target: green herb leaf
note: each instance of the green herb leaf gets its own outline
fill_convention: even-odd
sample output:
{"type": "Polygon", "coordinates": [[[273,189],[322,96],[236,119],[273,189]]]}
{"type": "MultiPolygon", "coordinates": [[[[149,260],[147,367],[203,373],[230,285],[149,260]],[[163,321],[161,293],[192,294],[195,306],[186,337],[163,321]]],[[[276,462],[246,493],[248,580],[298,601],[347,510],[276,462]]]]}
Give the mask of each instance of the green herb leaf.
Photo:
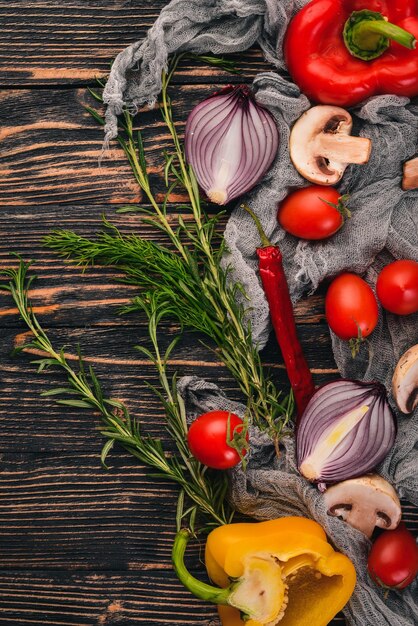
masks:
{"type": "Polygon", "coordinates": [[[110,438],[104,445],[102,449],[100,457],[102,465],[107,471],[109,468],[106,464],[106,459],[108,455],[114,446],[115,440],[115,439],[110,438]]]}

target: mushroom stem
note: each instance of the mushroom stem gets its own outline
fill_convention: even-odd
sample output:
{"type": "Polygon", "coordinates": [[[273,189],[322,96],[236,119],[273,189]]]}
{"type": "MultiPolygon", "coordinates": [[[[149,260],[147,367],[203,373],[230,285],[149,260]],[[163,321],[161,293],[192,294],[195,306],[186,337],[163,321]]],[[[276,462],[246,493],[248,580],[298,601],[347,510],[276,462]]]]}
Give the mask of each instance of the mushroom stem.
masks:
{"type": "Polygon", "coordinates": [[[325,132],[317,136],[317,145],[318,154],[324,154],[329,161],[334,161],[349,164],[364,164],[369,160],[371,149],[371,143],[370,139],[335,133],[325,132]]]}
{"type": "Polygon", "coordinates": [[[338,517],[367,536],[371,537],[375,527],[393,529],[397,527],[401,519],[401,506],[396,492],[390,484],[377,474],[371,474],[342,482],[332,486],[325,492],[324,497],[329,515],[338,517]]]}
{"type": "Polygon", "coordinates": [[[403,168],[403,172],[402,189],[409,190],[418,188],[418,157],[417,157],[405,163],[403,168]]]}
{"type": "Polygon", "coordinates": [[[352,123],[352,118],[348,111],[339,107],[327,105],[318,105],[306,111],[296,122],[291,131],[289,143],[290,157],[297,171],[309,181],[322,185],[334,185],[340,181],[348,164],[362,164],[368,161],[371,150],[371,142],[368,138],[351,137],[352,123]]]}

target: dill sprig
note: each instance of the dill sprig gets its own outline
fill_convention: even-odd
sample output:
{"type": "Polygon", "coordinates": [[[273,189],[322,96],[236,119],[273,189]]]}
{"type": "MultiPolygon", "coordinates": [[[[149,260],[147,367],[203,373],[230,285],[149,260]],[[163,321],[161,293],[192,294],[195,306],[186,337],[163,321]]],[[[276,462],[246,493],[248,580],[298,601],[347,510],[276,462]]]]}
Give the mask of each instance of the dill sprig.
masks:
{"type": "MultiPolygon", "coordinates": [[[[57,231],[47,238],[47,245],[60,253],[85,266],[92,262],[118,265],[124,273],[126,282],[139,286],[147,295],[150,290],[161,295],[160,306],[164,308],[165,315],[177,318],[184,327],[203,333],[217,345],[216,353],[232,373],[247,400],[248,417],[262,429],[269,428],[275,436],[286,423],[288,404],[279,402],[279,394],[272,383],[265,376],[258,352],[252,341],[250,324],[244,320],[245,311],[236,298],[240,285],[227,283],[227,270],[220,272],[219,277],[222,281],[220,290],[199,268],[197,260],[190,256],[190,263],[185,263],[179,256],[169,249],[134,235],[124,236],[113,226],[111,231],[99,234],[96,240],[87,239],[69,231],[57,231]],[[226,313],[223,299],[227,299],[233,318],[226,313]]],[[[128,312],[143,310],[143,295],[135,296],[123,311],[128,312]]]]}
{"type": "MultiPolygon", "coordinates": [[[[283,398],[271,380],[265,375],[258,350],[253,342],[250,324],[247,319],[242,286],[230,280],[230,269],[222,266],[220,261],[225,248],[224,240],[216,229],[220,215],[209,217],[202,206],[197,182],[192,169],[186,162],[184,151],[174,123],[172,105],[168,92],[168,86],[182,55],[173,58],[167,71],[162,75],[161,112],[173,142],[174,152],[165,154],[165,179],[167,192],[162,203],[157,202],[150,185],[141,133],[134,125],[132,115],[126,110],[122,116],[117,140],[124,151],[136,180],[151,205],[151,209],[128,207],[121,210],[142,212],[144,221],[161,230],[167,238],[169,246],[156,245],[136,235],[123,235],[105,220],[108,231],[100,232],[96,239],[88,239],[68,230],[56,230],[46,237],[45,245],[64,257],[83,265],[104,264],[117,266],[124,272],[126,281],[139,287],[139,293],[124,311],[141,311],[150,293],[157,293],[165,315],[175,316],[184,326],[203,333],[217,345],[216,353],[235,378],[247,402],[246,419],[277,438],[287,424],[293,409],[292,395],[283,398]],[[186,221],[179,215],[176,222],[167,212],[169,196],[178,186],[187,192],[189,204],[180,206],[191,214],[192,219],[186,221]],[[212,244],[215,236],[218,243],[216,247],[212,244]]],[[[88,111],[101,125],[105,121],[98,111],[88,107],[88,111]]],[[[92,92],[97,101],[101,99],[99,94],[92,92]]]]}
{"type": "Polygon", "coordinates": [[[54,366],[61,368],[66,373],[68,386],[55,388],[43,393],[43,397],[65,396],[56,400],[58,404],[85,409],[92,409],[98,412],[103,424],[101,433],[107,440],[102,450],[101,457],[102,464],[106,467],[106,459],[115,441],[147,466],[157,471],[154,476],[166,478],[178,484],[181,488],[178,511],[178,517],[189,516],[189,524],[193,525],[197,513],[204,513],[207,530],[216,525],[231,523],[233,512],[226,502],[227,481],[225,472],[211,472],[192,456],[187,445],[187,424],[184,404],[177,392],[176,377],[168,378],[166,369],[168,360],[180,336],[177,336],[162,354],[157,339],[158,327],[165,310],[161,295],[155,291],[143,298],[141,306],[148,320],[148,331],[153,350],[137,347],[155,364],[161,388],[151,387],[155,394],[160,398],[166,414],[166,427],[177,449],[176,453],[169,455],[165,452],[161,440],[142,434],[139,422],[132,418],[126,406],[118,400],[106,398],[92,366],[87,367],[80,353],[78,357],[78,372],[69,364],[63,349],[56,350],[37,319],[28,297],[28,292],[35,276],[27,276],[30,264],[20,259],[18,269],[5,269],[1,272],[9,278],[9,282],[0,287],[10,292],[22,319],[34,336],[17,350],[32,349],[43,352],[46,356],[32,362],[38,365],[38,372],[54,366]],[[184,501],[185,493],[192,503],[186,511],[181,512],[180,506],[184,501]]]}

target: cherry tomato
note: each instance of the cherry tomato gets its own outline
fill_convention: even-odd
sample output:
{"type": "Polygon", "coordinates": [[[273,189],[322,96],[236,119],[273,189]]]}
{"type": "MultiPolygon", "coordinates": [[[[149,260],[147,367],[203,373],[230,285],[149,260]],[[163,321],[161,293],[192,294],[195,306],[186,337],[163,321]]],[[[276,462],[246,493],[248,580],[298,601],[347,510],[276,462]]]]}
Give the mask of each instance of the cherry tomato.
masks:
{"type": "Polygon", "coordinates": [[[414,537],[408,530],[402,521],[401,524],[394,530],[384,531],[376,540],[372,546],[368,559],[368,571],[373,580],[380,586],[402,589],[409,585],[415,578],[418,572],[418,547],[414,537]]]}
{"type": "Polygon", "coordinates": [[[335,334],[343,340],[347,340],[359,338],[361,332],[361,338],[367,337],[376,327],[378,319],[378,307],[376,298],[372,290],[366,282],[357,275],[350,273],[344,273],[333,280],[328,289],[325,300],[325,310],[327,322],[335,334]]]}
{"type": "Polygon", "coordinates": [[[344,217],[350,215],[344,204],[346,197],[340,195],[338,191],[334,188],[313,185],[290,193],[279,206],[277,218],[280,224],[286,231],[297,237],[309,240],[319,240],[329,237],[337,232],[344,223],[344,217]]]}
{"type": "MultiPolygon", "coordinates": [[[[232,440],[234,433],[238,433],[242,432],[244,425],[240,417],[233,413],[226,411],[217,410],[200,415],[191,425],[188,432],[188,445],[193,456],[203,464],[215,469],[228,469],[238,464],[240,460],[239,452],[227,443],[232,440]],[[228,420],[230,426],[228,434],[228,420]]],[[[246,450],[244,448],[241,455],[245,454],[246,450]]],[[[245,439],[248,441],[248,432],[245,439]]]]}
{"type": "Polygon", "coordinates": [[[413,260],[398,260],[386,266],[380,273],[377,280],[376,288],[378,297],[383,307],[393,313],[400,315],[408,315],[418,311],[418,263],[413,260]]]}

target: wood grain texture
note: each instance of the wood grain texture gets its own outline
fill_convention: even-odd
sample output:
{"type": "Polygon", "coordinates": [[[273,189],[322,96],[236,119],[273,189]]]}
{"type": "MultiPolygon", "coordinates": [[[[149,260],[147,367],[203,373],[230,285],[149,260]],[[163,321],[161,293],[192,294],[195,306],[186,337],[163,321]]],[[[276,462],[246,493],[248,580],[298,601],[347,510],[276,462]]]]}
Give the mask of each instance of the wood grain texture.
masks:
{"type": "MultiPolygon", "coordinates": [[[[0,519],[3,526],[3,539],[0,556],[3,569],[100,570],[127,570],[168,569],[175,526],[173,511],[176,504],[177,487],[166,480],[156,480],[149,475],[149,471],[131,457],[118,450],[109,459],[110,470],[102,470],[98,454],[79,452],[4,454],[1,461],[2,481],[0,519]]],[[[411,530],[418,531],[418,515],[405,503],[404,512],[411,530]]],[[[191,563],[199,564],[199,547],[194,543],[187,552],[191,563]]]]}
{"type": "MultiPolygon", "coordinates": [[[[23,90],[4,91],[0,93],[0,196],[2,206],[26,206],[35,207],[39,205],[60,204],[118,205],[139,203],[142,198],[121,150],[114,142],[99,165],[99,160],[102,155],[103,129],[84,109],[86,105],[101,109],[86,89],[50,90],[37,91],[23,90]]],[[[163,150],[172,150],[172,145],[159,110],[146,108],[140,111],[140,122],[145,148],[150,165],[151,181],[158,198],[165,192],[162,175],[164,163],[163,150]]],[[[195,104],[219,87],[219,85],[190,85],[174,86],[172,90],[173,105],[179,129],[181,135],[188,114],[195,104]]],[[[181,193],[173,193],[172,202],[184,201],[186,197],[181,193]]]]}
{"type": "MultiPolygon", "coordinates": [[[[139,214],[118,214],[115,208],[103,204],[95,208],[83,205],[79,206],[42,205],[35,208],[9,207],[0,212],[0,267],[17,267],[17,262],[13,254],[19,254],[25,259],[34,261],[31,272],[38,276],[31,291],[31,298],[38,314],[43,315],[42,320],[50,324],[71,326],[83,324],[106,325],[110,323],[118,325],[132,324],[132,317],[117,316],[119,310],[136,292],[136,287],[120,283],[123,277],[121,272],[112,268],[100,266],[90,267],[83,273],[81,268],[73,263],[61,260],[55,253],[43,246],[43,238],[52,231],[58,228],[73,230],[80,235],[94,239],[99,232],[104,230],[101,218],[104,213],[107,219],[125,235],[136,234],[164,245],[169,245],[161,231],[143,223],[139,214]]],[[[298,302],[294,309],[297,324],[314,324],[323,323],[325,319],[323,297],[325,290],[323,286],[317,293],[298,302]]],[[[0,290],[0,325],[6,327],[17,325],[16,311],[12,306],[9,296],[0,290]]],[[[173,221],[179,218],[174,206],[171,214],[173,221]]],[[[191,219],[189,214],[181,213],[185,223],[191,219]]],[[[221,230],[227,219],[227,215],[220,223],[221,230]]]]}
{"type": "MultiPolygon", "coordinates": [[[[39,571],[35,577],[23,572],[0,572],[0,625],[5,626],[29,626],[47,624],[51,626],[130,626],[135,623],[144,626],[219,626],[215,608],[193,598],[181,585],[171,571],[147,568],[133,572],[102,571],[80,572],[39,571]]],[[[335,622],[340,625],[344,622],[335,622]]],[[[201,573],[194,571],[195,575],[201,573]]]]}
{"type": "MultiPolygon", "coordinates": [[[[65,377],[59,370],[53,369],[40,375],[36,374],[36,366],[29,363],[29,355],[8,356],[16,341],[16,331],[9,329],[3,332],[3,355],[0,361],[0,425],[3,451],[12,451],[91,450],[99,450],[102,440],[95,430],[99,424],[91,412],[65,408],[56,404],[52,398],[40,398],[41,392],[64,385],[65,377]]],[[[134,349],[135,344],[148,345],[144,326],[132,326],[118,328],[113,327],[64,329],[46,328],[56,347],[66,346],[66,352],[75,367],[77,344],[79,344],[88,364],[92,364],[108,396],[124,401],[135,416],[141,419],[150,434],[164,437],[164,419],[161,404],[147,388],[147,382],[158,384],[153,366],[134,349]]],[[[227,370],[218,363],[215,356],[200,344],[197,336],[187,333],[169,363],[169,373],[181,375],[198,375],[219,385],[231,400],[242,400],[236,383],[227,370]]],[[[315,383],[320,384],[333,379],[338,375],[330,356],[329,341],[325,327],[319,332],[317,326],[300,326],[300,334],[308,360],[316,365],[313,369],[315,383]],[[323,358],[318,366],[320,354],[323,358]]],[[[275,341],[273,337],[261,355],[277,386],[285,393],[288,387],[287,376],[275,341]]],[[[166,325],[162,330],[162,337],[165,329],[168,335],[170,328],[166,325]]],[[[32,355],[32,359],[39,358],[39,354],[32,355]]]]}
{"type": "MultiPolygon", "coordinates": [[[[96,78],[107,76],[112,60],[126,46],[143,38],[165,4],[166,0],[103,0],[99,3],[94,1],[73,0],[64,3],[59,0],[42,0],[35,2],[12,0],[0,3],[0,22],[6,26],[0,31],[0,84],[6,86],[27,86],[93,84],[96,78]]],[[[183,62],[175,81],[189,82],[201,81],[214,82],[221,74],[214,69],[196,67],[195,63],[183,62]]],[[[259,51],[255,50],[230,56],[245,67],[246,74],[250,77],[269,68],[259,51]]],[[[221,80],[225,82],[238,81],[237,77],[228,78],[223,74],[221,80]]]]}
{"type": "MultiPolygon", "coordinates": [[[[56,626],[127,626],[138,624],[144,626],[220,626],[213,608],[202,603],[190,596],[180,585],[171,572],[148,569],[134,572],[80,572],[38,571],[35,577],[23,572],[0,572],[0,622],[1,626],[31,626],[35,623],[56,626]],[[8,594],[13,591],[13,600],[8,594]]],[[[333,621],[333,626],[341,626],[345,623],[342,618],[333,621]]]]}
{"type": "MultiPolygon", "coordinates": [[[[147,342],[146,326],[141,318],[117,315],[136,290],[120,283],[121,274],[113,268],[90,268],[85,274],[42,246],[42,238],[53,228],[64,227],[92,237],[98,231],[103,211],[124,233],[137,232],[162,243],[161,236],[142,223],[138,215],[117,215],[118,206],[143,201],[120,150],[114,145],[99,167],[103,132],[82,107],[94,104],[85,87],[108,73],[111,60],[126,45],[144,36],[167,0],[11,0],[0,0],[0,86],[7,87],[0,92],[0,268],[17,265],[10,251],[34,259],[33,271],[39,276],[30,293],[36,313],[57,346],[64,345],[69,358],[74,359],[78,342],[102,381],[106,393],[125,402],[149,434],[160,436],[169,449],[162,408],[145,383],[157,381],[153,369],[133,346],[147,342]]],[[[88,410],[64,408],[39,394],[65,382],[62,373],[54,369],[38,375],[30,362],[37,354],[10,355],[28,336],[7,293],[0,293],[0,626],[167,626],[220,626],[214,607],[193,598],[178,582],[171,567],[170,553],[174,530],[175,485],[149,477],[149,471],[116,446],[109,458],[110,471],[102,470],[99,458],[102,442],[99,418],[88,410]]],[[[173,103],[181,132],[191,107],[225,82],[250,81],[258,71],[270,69],[256,49],[234,56],[244,72],[236,77],[186,61],[181,64],[172,89],[173,103]]],[[[298,304],[295,311],[300,336],[317,384],[337,377],[324,315],[323,290],[298,304]]],[[[199,375],[220,385],[230,399],[241,399],[236,383],[193,333],[186,333],[170,361],[170,372],[199,375]]],[[[162,195],[162,152],[170,143],[157,110],[143,109],[140,117],[155,188],[162,195]]],[[[284,390],[289,386],[279,350],[272,336],[261,356],[278,386],[284,390]]],[[[201,546],[194,543],[187,552],[192,573],[204,577],[201,546]]],[[[404,517],[412,530],[418,531],[418,511],[407,503],[403,503],[404,517]]],[[[179,329],[174,321],[165,321],[162,328],[166,342],[179,329]]],[[[171,210],[174,217],[182,195],[173,193],[171,210]]],[[[341,616],[331,626],[343,626],[341,616]]]]}

